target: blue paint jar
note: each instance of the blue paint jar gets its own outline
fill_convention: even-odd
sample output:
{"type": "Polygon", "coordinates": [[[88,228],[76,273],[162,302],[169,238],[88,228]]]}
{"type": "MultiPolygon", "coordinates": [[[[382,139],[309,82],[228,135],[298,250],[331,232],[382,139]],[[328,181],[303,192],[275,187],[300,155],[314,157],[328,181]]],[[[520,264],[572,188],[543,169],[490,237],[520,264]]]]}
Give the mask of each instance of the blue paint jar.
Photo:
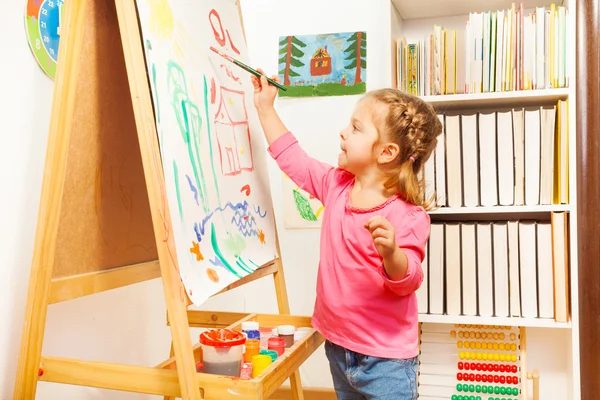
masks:
{"type": "Polygon", "coordinates": [[[242,332],[246,335],[247,339],[251,340],[253,339],[260,340],[260,335],[259,326],[258,322],[252,321],[246,321],[242,323],[242,332]]]}

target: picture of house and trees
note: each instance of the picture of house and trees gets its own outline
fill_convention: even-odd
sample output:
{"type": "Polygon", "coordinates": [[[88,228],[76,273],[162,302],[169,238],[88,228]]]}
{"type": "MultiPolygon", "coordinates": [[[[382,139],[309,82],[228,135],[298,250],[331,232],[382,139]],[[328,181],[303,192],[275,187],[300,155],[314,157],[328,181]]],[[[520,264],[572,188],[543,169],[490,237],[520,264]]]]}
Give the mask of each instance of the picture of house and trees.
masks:
{"type": "Polygon", "coordinates": [[[281,97],[339,96],[361,94],[366,92],[367,55],[367,39],[366,32],[333,33],[310,35],[282,36],[279,42],[279,76],[283,84],[287,87],[287,91],[278,91],[281,97]]]}

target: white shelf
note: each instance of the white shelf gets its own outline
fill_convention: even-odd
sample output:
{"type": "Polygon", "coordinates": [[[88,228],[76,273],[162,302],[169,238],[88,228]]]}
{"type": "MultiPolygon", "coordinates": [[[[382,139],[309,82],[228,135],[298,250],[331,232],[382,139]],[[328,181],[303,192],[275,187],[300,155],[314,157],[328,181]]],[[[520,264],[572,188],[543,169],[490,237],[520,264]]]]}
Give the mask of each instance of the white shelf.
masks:
{"type": "Polygon", "coordinates": [[[523,106],[555,103],[560,99],[567,99],[569,92],[569,88],[562,88],[558,89],[530,90],[469,94],[461,94],[430,96],[419,96],[438,110],[447,110],[473,108],[494,108],[511,107],[515,105],[523,106]]]}
{"type": "Polygon", "coordinates": [[[431,215],[448,215],[483,214],[528,214],[570,211],[570,206],[567,204],[561,204],[559,205],[549,205],[527,206],[506,206],[484,207],[442,207],[428,213],[431,215]]]}
{"type": "Polygon", "coordinates": [[[419,322],[432,323],[457,324],[484,325],[492,325],[513,326],[547,328],[561,328],[566,329],[571,328],[571,322],[559,323],[551,319],[545,319],[535,318],[535,319],[496,317],[462,316],[437,315],[427,314],[419,314],[418,318],[419,322]]]}

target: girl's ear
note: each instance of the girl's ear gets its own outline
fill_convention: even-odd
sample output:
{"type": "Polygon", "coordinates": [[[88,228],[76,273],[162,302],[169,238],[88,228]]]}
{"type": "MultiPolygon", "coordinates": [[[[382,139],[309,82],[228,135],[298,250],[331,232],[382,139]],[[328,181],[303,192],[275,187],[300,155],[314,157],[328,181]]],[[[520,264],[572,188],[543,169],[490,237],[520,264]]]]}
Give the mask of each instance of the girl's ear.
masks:
{"type": "Polygon", "coordinates": [[[400,150],[399,146],[395,143],[390,142],[386,143],[383,143],[380,148],[379,154],[377,160],[379,164],[388,164],[394,161],[398,158],[400,150]]]}

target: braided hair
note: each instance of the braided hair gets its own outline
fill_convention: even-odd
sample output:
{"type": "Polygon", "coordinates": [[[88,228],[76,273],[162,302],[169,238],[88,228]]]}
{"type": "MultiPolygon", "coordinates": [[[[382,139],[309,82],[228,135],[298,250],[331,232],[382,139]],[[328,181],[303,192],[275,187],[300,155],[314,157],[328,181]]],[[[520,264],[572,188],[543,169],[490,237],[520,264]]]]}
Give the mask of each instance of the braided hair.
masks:
{"type": "Polygon", "coordinates": [[[396,89],[382,89],[369,92],[364,99],[374,100],[385,105],[387,110],[377,123],[381,141],[391,141],[397,144],[400,149],[398,156],[389,170],[389,177],[385,184],[386,189],[396,189],[407,202],[422,206],[429,211],[434,203],[434,197],[425,199],[425,181],[421,173],[425,164],[433,152],[437,144],[437,137],[441,134],[443,127],[432,106],[415,96],[400,91],[396,89]]]}

